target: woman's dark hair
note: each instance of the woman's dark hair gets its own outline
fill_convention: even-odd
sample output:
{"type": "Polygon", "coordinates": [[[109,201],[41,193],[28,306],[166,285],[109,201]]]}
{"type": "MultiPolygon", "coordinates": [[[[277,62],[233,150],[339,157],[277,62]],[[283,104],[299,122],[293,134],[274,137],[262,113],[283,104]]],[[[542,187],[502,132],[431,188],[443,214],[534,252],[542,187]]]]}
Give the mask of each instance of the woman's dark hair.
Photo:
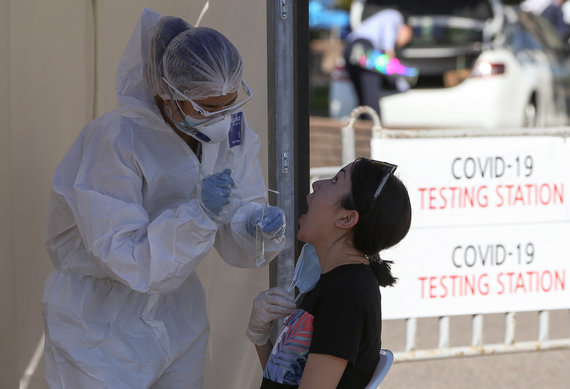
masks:
{"type": "Polygon", "coordinates": [[[411,222],[411,206],[408,192],[402,181],[392,174],[388,178],[378,197],[374,200],[374,195],[386,172],[385,166],[377,161],[366,158],[357,158],[352,166],[351,175],[352,186],[350,195],[345,196],[341,201],[341,205],[346,209],[355,210],[359,213],[359,219],[353,230],[353,245],[370,260],[370,264],[381,286],[392,286],[396,280],[391,273],[390,267],[392,262],[380,260],[379,251],[394,246],[406,236],[409,230],[411,222]]]}

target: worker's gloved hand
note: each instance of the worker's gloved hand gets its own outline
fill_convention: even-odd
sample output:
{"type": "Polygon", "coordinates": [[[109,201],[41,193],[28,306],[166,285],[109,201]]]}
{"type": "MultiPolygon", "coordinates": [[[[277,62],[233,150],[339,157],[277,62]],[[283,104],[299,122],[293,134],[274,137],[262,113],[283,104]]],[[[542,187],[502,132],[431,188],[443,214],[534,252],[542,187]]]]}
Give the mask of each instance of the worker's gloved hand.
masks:
{"type": "Polygon", "coordinates": [[[265,237],[273,240],[280,241],[284,238],[285,232],[285,216],[283,211],[279,208],[275,206],[269,206],[264,208],[266,209],[261,208],[253,212],[246,225],[246,229],[251,236],[255,236],[256,230],[256,225],[260,224],[265,237]]]}
{"type": "Polygon", "coordinates": [[[222,209],[230,203],[230,198],[231,190],[235,185],[235,184],[231,176],[231,169],[225,169],[224,171],[210,175],[202,180],[201,189],[201,201],[202,207],[207,214],[215,221],[222,211],[222,209]]]}
{"type": "Polygon", "coordinates": [[[271,322],[278,319],[289,315],[296,310],[296,305],[294,299],[283,288],[275,287],[261,292],[254,300],[246,335],[253,343],[259,346],[263,346],[267,343],[270,336],[271,328],[271,322]]]}

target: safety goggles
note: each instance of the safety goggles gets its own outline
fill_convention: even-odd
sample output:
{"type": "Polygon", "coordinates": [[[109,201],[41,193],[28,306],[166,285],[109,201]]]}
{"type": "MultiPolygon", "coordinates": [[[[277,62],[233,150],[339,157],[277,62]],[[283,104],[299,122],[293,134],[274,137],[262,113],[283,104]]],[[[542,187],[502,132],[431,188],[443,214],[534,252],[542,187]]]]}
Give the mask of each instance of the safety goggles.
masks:
{"type": "Polygon", "coordinates": [[[233,103],[218,110],[214,111],[208,111],[189,98],[171,84],[163,77],[163,81],[183,100],[190,102],[197,113],[208,119],[211,118],[221,116],[223,117],[235,112],[245,105],[252,97],[252,90],[244,80],[241,81],[241,87],[238,91],[236,99],[233,103]]]}
{"type": "Polygon", "coordinates": [[[389,177],[394,173],[397,168],[397,165],[392,164],[385,162],[377,161],[377,163],[381,165],[383,169],[382,177],[373,197],[373,202],[377,199],[386,183],[389,177]]]}

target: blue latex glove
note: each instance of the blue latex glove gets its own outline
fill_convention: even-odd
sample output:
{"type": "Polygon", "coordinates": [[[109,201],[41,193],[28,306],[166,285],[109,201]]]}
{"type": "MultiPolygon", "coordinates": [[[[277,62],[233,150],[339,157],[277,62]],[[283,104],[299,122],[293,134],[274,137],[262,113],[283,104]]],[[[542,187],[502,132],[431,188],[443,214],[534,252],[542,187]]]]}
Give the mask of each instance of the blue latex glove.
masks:
{"type": "Polygon", "coordinates": [[[231,169],[225,169],[224,171],[210,175],[202,180],[201,191],[201,202],[205,211],[211,215],[218,216],[224,207],[230,203],[231,188],[235,187],[235,184],[231,176],[231,169]]]}
{"type": "Polygon", "coordinates": [[[285,216],[283,211],[279,208],[275,206],[270,206],[265,208],[265,210],[261,209],[261,208],[252,213],[246,225],[246,229],[251,236],[255,236],[256,232],[256,225],[261,223],[263,233],[271,239],[280,241],[284,238],[285,228],[285,216]],[[262,218],[262,212],[263,214],[263,221],[262,218]]]}

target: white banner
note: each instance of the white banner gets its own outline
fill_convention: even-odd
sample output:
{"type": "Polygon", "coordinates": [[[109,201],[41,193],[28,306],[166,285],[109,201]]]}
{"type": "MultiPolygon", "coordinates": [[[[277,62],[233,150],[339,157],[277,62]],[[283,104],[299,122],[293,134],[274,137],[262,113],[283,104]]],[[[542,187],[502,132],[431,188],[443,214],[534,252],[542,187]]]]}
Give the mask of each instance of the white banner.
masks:
{"type": "Polygon", "coordinates": [[[544,136],[530,137],[517,137],[398,139],[373,139],[371,146],[372,158],[398,164],[396,173],[408,188],[413,208],[412,227],[408,236],[396,247],[386,251],[384,259],[394,259],[393,272],[399,280],[395,287],[383,289],[383,318],[390,319],[570,308],[570,200],[566,191],[570,188],[570,145],[561,137],[544,136]]]}

